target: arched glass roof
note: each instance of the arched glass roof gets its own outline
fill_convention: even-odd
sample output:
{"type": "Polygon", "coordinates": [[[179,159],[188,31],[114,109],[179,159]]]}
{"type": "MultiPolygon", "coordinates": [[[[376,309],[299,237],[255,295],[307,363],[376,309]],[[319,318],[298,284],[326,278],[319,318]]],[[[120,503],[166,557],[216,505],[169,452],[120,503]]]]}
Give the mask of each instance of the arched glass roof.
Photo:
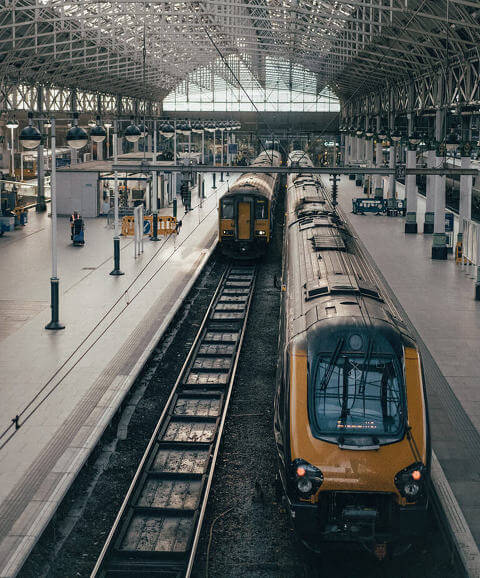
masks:
{"type": "MultiPolygon", "coordinates": [[[[318,96],[327,85],[343,99],[410,75],[418,74],[442,65],[449,59],[467,59],[476,53],[480,37],[479,4],[474,0],[215,0],[6,0],[0,4],[0,76],[11,82],[44,83],[139,98],[161,100],[196,71],[208,70],[215,61],[235,57],[242,68],[246,68],[261,88],[266,91],[277,71],[268,65],[272,58],[286,64],[293,91],[303,92],[305,70],[315,76],[315,91],[318,96]]],[[[277,68],[279,84],[283,82],[285,71],[283,64],[277,68]]]]}

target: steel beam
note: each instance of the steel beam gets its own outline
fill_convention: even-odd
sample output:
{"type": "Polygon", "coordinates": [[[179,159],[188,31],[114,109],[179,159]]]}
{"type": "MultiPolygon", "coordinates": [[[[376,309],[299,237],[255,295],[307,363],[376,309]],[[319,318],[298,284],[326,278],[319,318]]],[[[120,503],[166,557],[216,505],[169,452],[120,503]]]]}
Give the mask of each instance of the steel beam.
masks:
{"type": "MultiPolygon", "coordinates": [[[[188,172],[215,173],[226,171],[233,173],[285,174],[315,174],[338,175],[347,175],[352,173],[361,174],[384,175],[395,175],[395,169],[383,167],[311,167],[293,167],[277,166],[273,167],[243,166],[179,165],[154,164],[147,161],[145,162],[128,164],[124,163],[114,164],[111,170],[119,172],[131,172],[138,173],[155,171],[160,172],[190,173],[188,172]]],[[[479,171],[475,169],[447,168],[417,168],[404,170],[406,175],[469,175],[478,176],[479,171]]]]}

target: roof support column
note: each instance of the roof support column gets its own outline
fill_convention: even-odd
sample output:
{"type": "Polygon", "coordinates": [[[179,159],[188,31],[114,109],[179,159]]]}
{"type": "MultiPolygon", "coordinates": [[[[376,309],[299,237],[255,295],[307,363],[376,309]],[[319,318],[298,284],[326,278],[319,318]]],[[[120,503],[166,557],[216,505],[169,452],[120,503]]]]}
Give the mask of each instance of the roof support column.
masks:
{"type": "Polygon", "coordinates": [[[357,147],[358,139],[356,135],[352,135],[351,140],[351,163],[354,164],[357,162],[357,147]]]}
{"type": "MultiPolygon", "coordinates": [[[[406,188],[406,210],[407,208],[405,227],[405,233],[417,233],[417,223],[416,219],[417,205],[417,192],[416,175],[407,175],[405,179],[406,188]]],[[[412,146],[409,146],[407,151],[406,160],[406,168],[416,168],[416,147],[412,146]]]]}
{"type": "MultiPolygon", "coordinates": [[[[435,175],[427,175],[426,180],[426,208],[423,232],[425,234],[432,234],[434,230],[434,210],[435,188],[435,175]]],[[[426,151],[427,159],[427,168],[434,168],[436,155],[433,143],[430,143],[430,150],[426,151]]]]}
{"type": "MultiPolygon", "coordinates": [[[[435,178],[435,187],[434,208],[435,212],[434,217],[434,229],[432,249],[432,259],[441,260],[447,260],[447,252],[445,228],[445,212],[446,190],[446,177],[443,175],[436,175],[431,178],[435,178]]],[[[443,157],[437,147],[435,162],[435,167],[441,168],[443,164],[443,157]]]]}
{"type": "MultiPolygon", "coordinates": [[[[375,165],[378,169],[382,166],[383,162],[383,149],[381,141],[378,137],[378,133],[381,131],[380,99],[378,94],[376,98],[377,102],[376,129],[376,139],[375,158],[375,165]]],[[[374,175],[374,194],[375,198],[383,199],[383,181],[381,175],[374,175]]]]}
{"type": "MultiPolygon", "coordinates": [[[[471,220],[472,190],[472,175],[460,175],[460,181],[459,213],[459,225],[457,241],[457,245],[461,251],[463,239],[463,219],[471,220]]],[[[461,148],[461,169],[470,169],[471,165],[470,148],[463,145],[461,148]]]]}

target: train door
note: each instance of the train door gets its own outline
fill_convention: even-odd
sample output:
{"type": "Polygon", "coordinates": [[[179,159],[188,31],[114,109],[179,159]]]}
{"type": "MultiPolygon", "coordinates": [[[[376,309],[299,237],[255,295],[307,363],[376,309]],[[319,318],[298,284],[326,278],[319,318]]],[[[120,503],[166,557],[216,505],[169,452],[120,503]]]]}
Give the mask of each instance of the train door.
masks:
{"type": "Polygon", "coordinates": [[[247,201],[248,202],[238,202],[238,239],[242,240],[246,240],[251,238],[251,203],[247,201]]]}

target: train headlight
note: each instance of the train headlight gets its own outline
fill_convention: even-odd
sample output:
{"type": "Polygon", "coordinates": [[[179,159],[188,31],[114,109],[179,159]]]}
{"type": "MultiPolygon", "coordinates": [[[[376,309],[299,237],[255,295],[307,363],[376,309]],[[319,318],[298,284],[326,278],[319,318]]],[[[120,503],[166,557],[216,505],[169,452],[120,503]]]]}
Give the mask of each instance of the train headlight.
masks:
{"type": "Polygon", "coordinates": [[[234,233],[234,231],[232,230],[223,230],[223,235],[233,235],[234,233]]]}
{"type": "Polygon", "coordinates": [[[396,474],[394,481],[396,486],[401,495],[406,498],[408,502],[413,502],[417,501],[424,491],[425,487],[426,469],[422,463],[418,462],[409,466],[396,474]]]}
{"type": "Polygon", "coordinates": [[[309,495],[312,489],[313,485],[311,480],[307,478],[299,478],[297,481],[297,489],[303,494],[307,494],[309,495]]]}
{"type": "Polygon", "coordinates": [[[420,485],[414,482],[408,482],[404,487],[404,491],[408,499],[409,498],[414,498],[419,494],[420,490],[420,485]]]}
{"type": "Polygon", "coordinates": [[[323,482],[323,474],[318,468],[301,459],[296,459],[292,464],[292,480],[295,490],[299,496],[299,497],[306,498],[314,494],[319,488],[323,482]]]}
{"type": "Polygon", "coordinates": [[[260,236],[264,236],[266,235],[266,231],[264,230],[258,230],[257,229],[256,234],[260,236]]]}

